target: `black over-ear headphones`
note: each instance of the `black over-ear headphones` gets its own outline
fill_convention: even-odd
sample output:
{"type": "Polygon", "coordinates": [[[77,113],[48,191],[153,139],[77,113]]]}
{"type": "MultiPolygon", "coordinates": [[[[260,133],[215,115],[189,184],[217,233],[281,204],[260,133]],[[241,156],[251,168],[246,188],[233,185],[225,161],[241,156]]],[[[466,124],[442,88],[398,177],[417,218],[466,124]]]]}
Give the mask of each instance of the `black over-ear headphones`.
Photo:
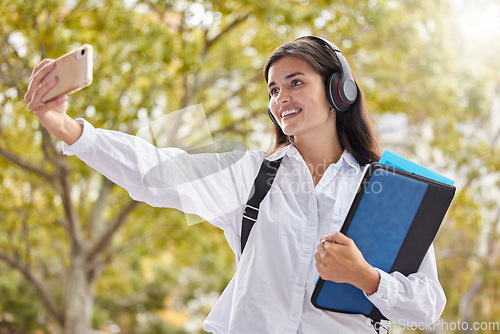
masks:
{"type": "MultiPolygon", "coordinates": [[[[335,72],[329,76],[326,86],[326,93],[328,101],[333,108],[337,111],[343,112],[347,111],[352,104],[356,101],[357,95],[357,87],[348,63],[338,47],[329,41],[320,37],[314,36],[304,36],[297,39],[309,39],[314,40],[332,50],[341,67],[341,72],[335,72]]],[[[268,107],[268,113],[274,124],[279,125],[268,107]]]]}

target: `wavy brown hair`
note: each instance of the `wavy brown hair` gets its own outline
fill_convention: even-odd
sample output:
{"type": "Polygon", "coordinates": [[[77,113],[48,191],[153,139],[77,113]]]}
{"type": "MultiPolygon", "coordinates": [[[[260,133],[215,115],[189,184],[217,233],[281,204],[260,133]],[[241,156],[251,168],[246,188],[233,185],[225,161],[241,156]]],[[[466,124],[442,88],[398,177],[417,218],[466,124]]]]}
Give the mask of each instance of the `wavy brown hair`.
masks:
{"type": "MultiPolygon", "coordinates": [[[[342,148],[352,154],[355,159],[362,165],[379,160],[380,156],[379,148],[370,122],[362,93],[358,85],[358,95],[356,100],[350,107],[348,111],[342,112],[336,111],[336,127],[340,144],[342,148]]],[[[323,83],[325,87],[329,76],[335,72],[340,72],[340,65],[333,51],[313,38],[302,37],[293,41],[285,43],[279,47],[271,54],[266,63],[264,69],[264,76],[267,83],[268,81],[269,68],[277,61],[286,56],[294,56],[308,63],[323,79],[323,83]]],[[[272,139],[267,153],[272,153],[278,149],[293,142],[293,136],[285,135],[279,126],[274,123],[272,139]]]]}

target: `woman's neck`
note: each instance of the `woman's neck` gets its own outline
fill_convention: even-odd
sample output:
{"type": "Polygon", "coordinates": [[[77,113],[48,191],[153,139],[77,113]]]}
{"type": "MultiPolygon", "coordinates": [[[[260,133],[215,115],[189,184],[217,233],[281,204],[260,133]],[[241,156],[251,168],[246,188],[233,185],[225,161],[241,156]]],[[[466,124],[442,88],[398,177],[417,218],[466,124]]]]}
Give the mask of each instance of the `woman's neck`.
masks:
{"type": "Polygon", "coordinates": [[[336,135],[325,138],[294,138],[294,143],[305,162],[311,173],[315,184],[315,186],[331,163],[335,163],[339,160],[343,152],[343,150],[336,135]]]}

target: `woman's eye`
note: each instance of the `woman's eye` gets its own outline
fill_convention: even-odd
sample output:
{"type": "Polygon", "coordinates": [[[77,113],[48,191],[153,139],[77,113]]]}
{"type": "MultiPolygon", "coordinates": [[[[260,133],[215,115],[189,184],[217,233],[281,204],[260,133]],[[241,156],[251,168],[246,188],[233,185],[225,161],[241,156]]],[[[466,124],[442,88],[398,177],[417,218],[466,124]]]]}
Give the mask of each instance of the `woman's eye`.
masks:
{"type": "Polygon", "coordinates": [[[300,86],[298,85],[302,84],[302,82],[298,80],[294,80],[292,83],[292,86],[300,86]]]}
{"type": "Polygon", "coordinates": [[[279,89],[278,88],[275,88],[271,89],[270,93],[272,96],[276,95],[279,91],[279,89]]]}

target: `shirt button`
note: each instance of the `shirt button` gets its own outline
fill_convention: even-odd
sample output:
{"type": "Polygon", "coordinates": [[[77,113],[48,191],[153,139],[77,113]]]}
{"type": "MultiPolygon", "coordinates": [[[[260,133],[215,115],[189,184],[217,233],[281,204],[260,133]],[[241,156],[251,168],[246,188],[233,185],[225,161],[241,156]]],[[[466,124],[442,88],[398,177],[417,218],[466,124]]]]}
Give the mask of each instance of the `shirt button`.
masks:
{"type": "Polygon", "coordinates": [[[315,226],[315,221],[311,220],[310,220],[308,225],[312,227],[313,226],[315,226]]]}
{"type": "Polygon", "coordinates": [[[304,248],[304,250],[303,250],[305,254],[309,254],[308,255],[312,253],[311,249],[309,248],[304,248]]]}
{"type": "Polygon", "coordinates": [[[300,280],[296,283],[298,283],[298,285],[302,287],[303,285],[304,287],[304,281],[300,280]]]}
{"type": "Polygon", "coordinates": [[[293,315],[294,318],[298,318],[299,316],[298,312],[294,312],[293,315]]]}

